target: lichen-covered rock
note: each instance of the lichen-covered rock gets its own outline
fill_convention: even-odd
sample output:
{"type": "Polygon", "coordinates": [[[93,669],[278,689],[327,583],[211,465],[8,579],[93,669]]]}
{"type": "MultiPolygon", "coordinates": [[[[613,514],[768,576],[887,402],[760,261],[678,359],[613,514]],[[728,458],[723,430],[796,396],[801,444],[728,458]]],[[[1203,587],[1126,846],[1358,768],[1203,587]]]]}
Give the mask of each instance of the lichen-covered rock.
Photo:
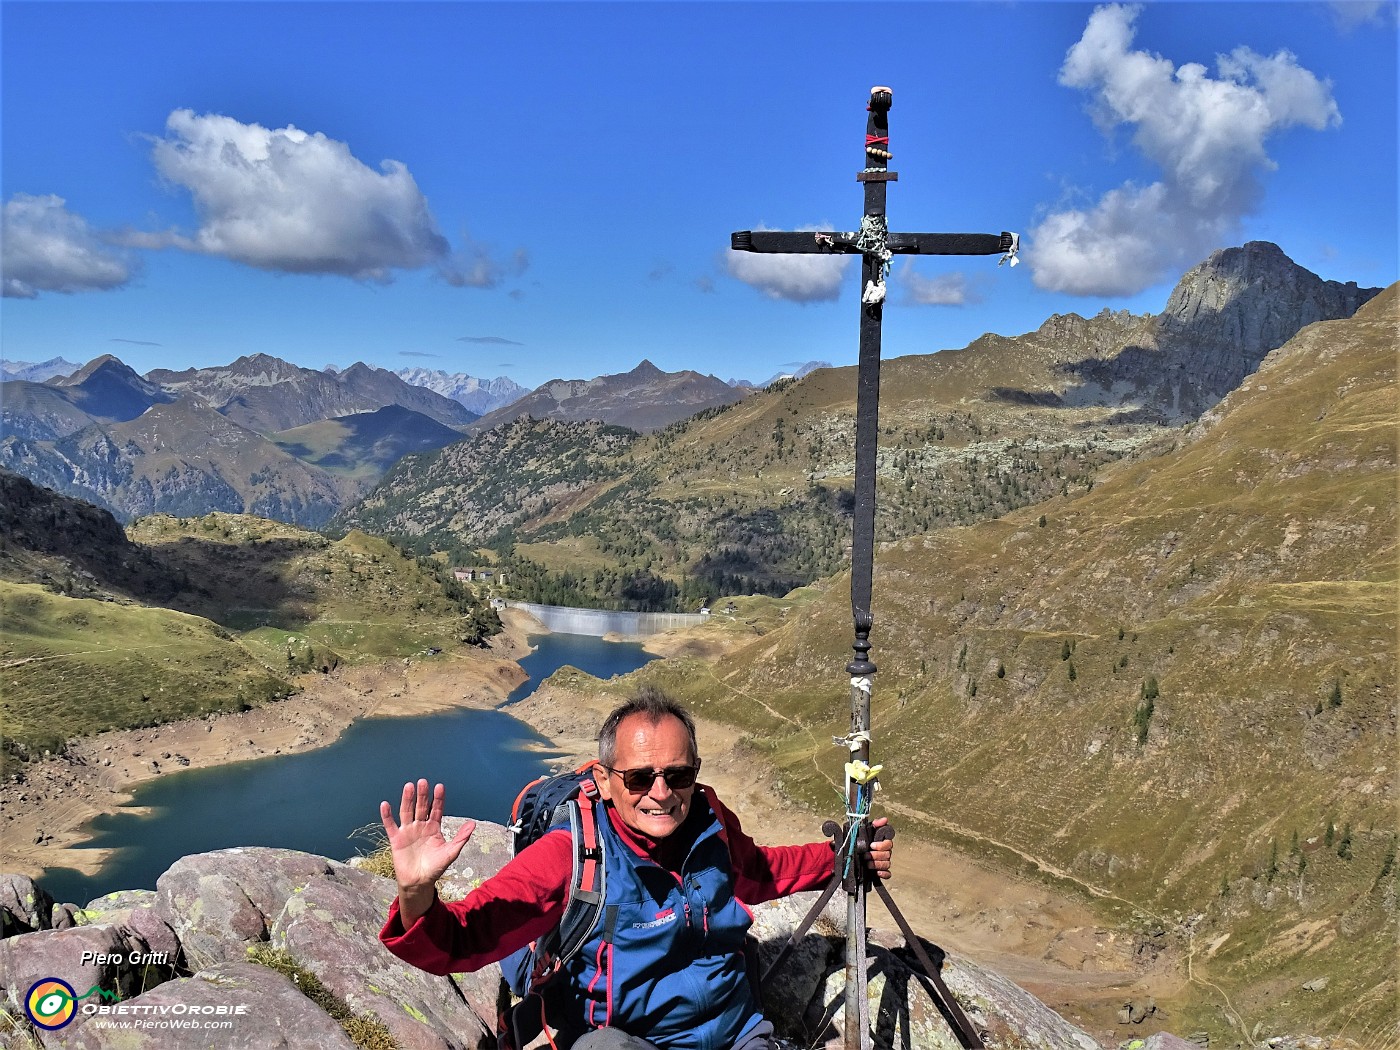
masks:
{"type": "Polygon", "coordinates": [[[293,850],[251,847],[221,850],[182,858],[157,879],[156,914],[177,934],[190,969],[201,969],[220,961],[244,962],[248,945],[268,940],[269,928],[294,892],[315,878],[341,872],[355,873],[348,865],[293,850]]]}
{"type": "Polygon", "coordinates": [[[465,998],[451,978],[432,975],[403,963],[384,948],[375,935],[382,924],[395,893],[394,882],[358,870],[351,876],[315,877],[291,897],[270,931],[273,945],[285,948],[300,966],[313,972],[320,981],[357,1013],[370,1013],[383,1022],[402,1050],[472,1050],[479,1046],[494,1046],[494,1018],[497,981],[493,972],[478,982],[467,981],[467,987],[481,993],[465,998]]]}
{"type": "Polygon", "coordinates": [[[217,964],[188,978],[175,980],[110,1008],[115,1012],[102,1020],[167,1020],[180,1023],[180,1027],[152,1028],[117,1028],[87,1022],[61,1044],[74,1050],[197,1050],[218,1046],[219,1050],[355,1050],[355,1046],[339,1024],[302,994],[292,981],[270,968],[247,962],[217,964]]]}
{"type": "MultiPolygon", "coordinates": [[[[458,899],[463,897],[483,881],[498,872],[511,859],[511,836],[505,827],[491,822],[480,821],[458,859],[451,865],[440,884],[440,893],[447,899],[458,899]]],[[[443,835],[450,839],[464,822],[463,818],[445,817],[443,821],[443,835]]]]}
{"type": "Polygon", "coordinates": [[[1141,1050],[1201,1050],[1199,1045],[1170,1033],[1164,1032],[1159,1032],[1142,1040],[1141,1050]]]}
{"type": "MultiPolygon", "coordinates": [[[[842,892],[830,900],[778,968],[759,986],[765,1015],[780,1033],[798,1031],[807,1007],[821,986],[838,952],[842,950],[847,896],[842,892]]],[[[763,904],[754,908],[754,919],[750,934],[756,942],[756,969],[759,976],[767,975],[778,956],[819,898],[819,892],[810,892],[763,904]]]]}
{"type": "Polygon", "coordinates": [[[50,1032],[37,1029],[37,1037],[46,1046],[90,1019],[80,1008],[87,1003],[99,1003],[114,995],[127,999],[164,980],[166,976],[158,973],[147,975],[129,960],[134,946],[119,928],[111,925],[85,925],[63,930],[39,930],[0,941],[0,986],[5,1010],[12,1016],[23,1017],[29,990],[37,983],[47,979],[61,980],[71,988],[79,1007],[70,1026],[50,1032]]]}
{"type": "Polygon", "coordinates": [[[55,904],[50,917],[50,928],[58,930],[69,929],[79,924],[82,909],[75,904],[69,903],[55,904]]]}
{"type": "MultiPolygon", "coordinates": [[[[948,956],[940,973],[950,992],[989,1048],[1015,1047],[1019,1050],[1098,1050],[1097,1042],[1012,982],[961,957],[948,956]]],[[[960,1050],[960,1044],[932,1000],[917,960],[907,948],[892,949],[871,943],[868,970],[867,1001],[876,1050],[910,1046],[919,1050],[960,1050]]],[[[822,990],[808,1007],[800,1034],[810,1045],[823,1044],[834,1049],[843,1043],[845,971],[843,958],[838,958],[827,976],[822,990]]]]}
{"type": "Polygon", "coordinates": [[[149,952],[161,955],[172,966],[181,967],[184,961],[179,940],[170,924],[157,913],[157,892],[149,890],[122,890],[104,895],[89,902],[78,917],[82,923],[107,923],[128,930],[142,941],[149,952]]]}
{"type": "Polygon", "coordinates": [[[0,874],[0,937],[8,937],[37,930],[50,928],[51,915],[54,904],[53,898],[29,877],[21,874],[0,874]]]}

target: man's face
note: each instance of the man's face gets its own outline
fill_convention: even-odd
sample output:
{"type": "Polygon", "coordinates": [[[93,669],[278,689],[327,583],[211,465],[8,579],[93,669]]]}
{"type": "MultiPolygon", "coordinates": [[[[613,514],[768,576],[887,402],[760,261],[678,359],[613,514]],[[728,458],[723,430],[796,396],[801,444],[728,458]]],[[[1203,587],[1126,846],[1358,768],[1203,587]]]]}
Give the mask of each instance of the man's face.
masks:
{"type": "MultiPolygon", "coordinates": [[[[610,801],[627,826],[653,839],[663,839],[679,828],[688,814],[695,787],[671,789],[660,775],[653,778],[645,793],[628,791],[619,775],[598,767],[594,774],[602,798],[610,801]]],[[[681,720],[669,715],[655,724],[643,715],[630,715],[619,723],[613,767],[618,770],[641,769],[654,770],[695,764],[697,757],[691,754],[689,734],[681,720]]]]}

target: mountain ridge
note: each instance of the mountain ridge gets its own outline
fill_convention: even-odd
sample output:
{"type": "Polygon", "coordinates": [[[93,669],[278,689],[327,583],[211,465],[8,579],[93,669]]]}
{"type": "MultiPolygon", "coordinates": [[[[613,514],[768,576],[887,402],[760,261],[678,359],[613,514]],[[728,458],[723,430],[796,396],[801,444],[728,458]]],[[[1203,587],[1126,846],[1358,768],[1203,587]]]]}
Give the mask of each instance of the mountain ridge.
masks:
{"type": "Polygon", "coordinates": [[[474,413],[482,415],[510,404],[530,390],[506,376],[499,376],[493,379],[482,379],[463,373],[451,373],[418,367],[394,370],[394,374],[412,385],[423,387],[455,400],[474,413]]]}
{"type": "MultiPolygon", "coordinates": [[[[1344,313],[1376,292],[1324,281],[1288,260],[1277,247],[1260,242],[1216,253],[1183,276],[1171,301],[1181,319],[1105,311],[1093,317],[1055,316],[1019,338],[986,334],[965,348],[883,362],[876,536],[884,541],[995,517],[1054,495],[1086,490],[1103,465],[1128,456],[1154,455],[1176,441],[1182,416],[1218,403],[1225,369],[1211,365],[1247,320],[1252,327],[1231,368],[1261,358],[1282,332],[1327,311],[1344,313]],[[1310,296],[1299,302],[1274,302],[1281,288],[1304,288],[1310,296]]],[[[851,507],[856,369],[823,369],[652,432],[599,466],[594,486],[576,478],[569,502],[540,517],[515,522],[508,533],[469,529],[465,522],[497,519],[458,515],[457,547],[513,544],[552,573],[651,572],[674,583],[675,601],[686,606],[720,593],[779,593],[841,569],[851,507]]],[[[428,460],[417,465],[412,493],[398,501],[388,477],[373,496],[379,508],[402,502],[392,516],[407,535],[455,541],[430,509],[443,504],[431,491],[436,468],[428,460]]],[[[495,483],[483,480],[481,499],[472,493],[472,481],[444,469],[441,484],[455,507],[481,503],[495,483]]],[[[338,520],[358,521],[353,505],[338,520]]],[[[528,411],[528,398],[510,411],[528,411]]],[[[532,403],[549,396],[548,383],[532,403]]],[[[559,396],[573,392],[561,380],[559,396]]],[[[601,590],[591,600],[610,601],[601,590]]]]}
{"type": "Polygon", "coordinates": [[[688,369],[668,374],[645,358],[630,371],[588,379],[553,379],[503,408],[497,409],[471,424],[471,432],[478,433],[523,417],[577,421],[590,420],[622,426],[641,432],[650,432],[702,411],[742,401],[748,391],[732,387],[717,378],[688,369]]]}

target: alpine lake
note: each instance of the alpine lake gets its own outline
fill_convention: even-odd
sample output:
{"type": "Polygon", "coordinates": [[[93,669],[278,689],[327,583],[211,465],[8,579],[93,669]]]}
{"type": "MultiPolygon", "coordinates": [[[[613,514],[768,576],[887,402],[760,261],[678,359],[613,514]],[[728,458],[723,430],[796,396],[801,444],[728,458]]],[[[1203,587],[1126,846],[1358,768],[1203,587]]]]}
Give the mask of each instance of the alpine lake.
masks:
{"type": "MultiPolygon", "coordinates": [[[[155,889],[157,878],[180,857],[232,847],[261,846],[294,849],[339,860],[372,851],[382,833],[378,812],[381,799],[397,806],[403,783],[420,778],[445,784],[446,813],[508,823],[513,802],[522,785],[549,771],[559,756],[550,750],[548,741],[505,712],[464,709],[427,715],[363,719],[354,724],[331,745],[312,751],[169,774],[135,788],[129,807],[141,812],[118,812],[97,817],[86,827],[92,837],[76,849],[101,848],[112,850],[109,861],[93,876],[68,868],[47,868],[37,880],[55,900],[81,904],[119,889],[155,889]]],[[[611,642],[589,635],[552,633],[532,637],[533,652],[519,661],[530,678],[510,695],[506,706],[527,696],[559,667],[569,664],[602,679],[634,670],[654,658],[637,642],[611,642]]]]}

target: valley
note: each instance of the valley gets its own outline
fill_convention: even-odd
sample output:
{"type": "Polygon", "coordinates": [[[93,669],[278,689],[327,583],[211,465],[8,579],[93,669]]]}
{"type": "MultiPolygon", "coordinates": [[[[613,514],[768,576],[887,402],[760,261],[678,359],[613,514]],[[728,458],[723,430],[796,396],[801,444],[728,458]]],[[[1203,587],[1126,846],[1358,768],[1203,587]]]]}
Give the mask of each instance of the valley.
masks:
{"type": "MultiPolygon", "coordinates": [[[[1220,251],[1183,278],[1163,314],[1053,317],[1035,332],[885,363],[874,610],[875,718],[885,806],[930,877],[918,914],[957,948],[1007,954],[1007,970],[1101,1023],[1126,987],[1158,998],[1164,1028],[1232,1044],[1283,1033],[1319,1032],[1380,1046],[1394,1031],[1397,914],[1396,743],[1396,290],[1359,289],[1300,271],[1272,244],[1220,251]],[[994,891],[943,893],[953,880],[994,891]]],[[[604,607],[710,609],[705,625],[656,640],[665,656],[617,683],[561,671],[517,713],[568,750],[588,749],[579,726],[633,683],[657,683],[692,706],[719,740],[731,790],[791,835],[831,808],[842,755],[827,743],[847,726],[853,370],[821,369],[654,428],[559,415],[519,418],[398,459],[357,499],[338,502],[325,533],[239,514],[144,515],[128,525],[7,476],[1,550],[7,775],[51,768],[42,752],[147,762],[165,726],[266,725],[275,750],[367,708],[363,684],[435,649],[455,671],[502,643],[489,595],[604,607]],[[83,750],[111,727],[129,733],[111,755],[83,750]],[[450,569],[485,566],[497,575],[479,588],[454,579],[450,569]],[[316,715],[324,692],[349,698],[334,719],[316,715]]],[[[348,446],[319,421],[295,443],[323,460],[348,446]]],[[[12,466],[53,438],[8,436],[12,466]]],[[[146,428],[180,403],[155,399],[134,422],[146,428]]]]}

